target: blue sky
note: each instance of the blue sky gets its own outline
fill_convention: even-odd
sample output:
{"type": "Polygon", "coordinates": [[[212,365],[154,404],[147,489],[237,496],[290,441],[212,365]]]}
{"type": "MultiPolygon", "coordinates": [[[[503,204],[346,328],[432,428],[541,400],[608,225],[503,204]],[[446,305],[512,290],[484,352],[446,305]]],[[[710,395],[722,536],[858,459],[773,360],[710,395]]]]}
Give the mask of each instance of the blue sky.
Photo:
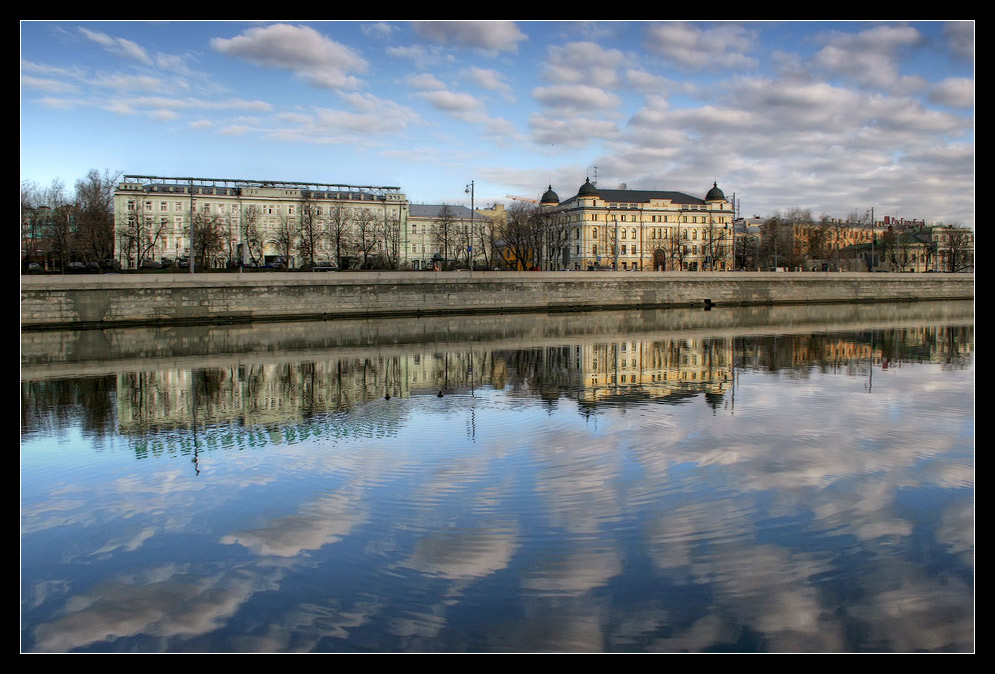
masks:
{"type": "Polygon", "coordinates": [[[574,193],[589,175],[602,187],[679,190],[701,197],[716,180],[727,195],[736,194],[746,217],[799,207],[836,217],[875,207],[875,214],[974,225],[974,22],[283,22],[52,22],[21,22],[21,178],[46,186],[58,178],[70,186],[92,168],[132,174],[400,186],[413,203],[470,203],[464,186],[475,180],[477,204],[510,203],[506,195],[538,196],[550,182],[563,200],[574,193]]]}

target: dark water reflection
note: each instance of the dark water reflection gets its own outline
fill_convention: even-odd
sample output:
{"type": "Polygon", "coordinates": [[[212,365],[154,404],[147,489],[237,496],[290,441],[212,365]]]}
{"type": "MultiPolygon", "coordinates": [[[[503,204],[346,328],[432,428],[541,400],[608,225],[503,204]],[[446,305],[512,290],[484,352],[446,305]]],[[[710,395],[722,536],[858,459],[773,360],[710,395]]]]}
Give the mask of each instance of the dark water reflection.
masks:
{"type": "Polygon", "coordinates": [[[24,334],[21,371],[22,649],[32,651],[965,651],[974,649],[974,354],[972,304],[911,304],[505,316],[24,334]]]}

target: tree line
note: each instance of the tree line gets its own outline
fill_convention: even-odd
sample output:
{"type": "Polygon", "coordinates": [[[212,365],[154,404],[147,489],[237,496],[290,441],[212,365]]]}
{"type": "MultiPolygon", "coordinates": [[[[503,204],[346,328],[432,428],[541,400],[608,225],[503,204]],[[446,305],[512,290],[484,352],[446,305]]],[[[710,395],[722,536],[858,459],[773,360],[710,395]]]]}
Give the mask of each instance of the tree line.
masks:
{"type": "Polygon", "coordinates": [[[114,258],[114,235],[113,196],[120,174],[93,169],[75,183],[74,189],[70,191],[61,180],[56,179],[45,188],[32,181],[21,181],[21,223],[22,267],[35,263],[46,269],[66,270],[71,262],[98,264],[114,258]]]}
{"type": "Polygon", "coordinates": [[[818,266],[831,269],[868,270],[872,268],[901,272],[911,269],[917,260],[928,269],[950,272],[963,272],[974,268],[973,238],[970,230],[959,226],[940,223],[934,227],[924,226],[908,228],[881,226],[870,228],[869,215],[853,211],[846,219],[832,219],[827,214],[815,219],[808,209],[795,208],[782,213],[778,211],[765,218],[756,232],[737,233],[734,253],[737,268],[750,269],[777,267],[792,268],[818,266]],[[854,238],[854,229],[863,230],[861,237],[854,238]]]}

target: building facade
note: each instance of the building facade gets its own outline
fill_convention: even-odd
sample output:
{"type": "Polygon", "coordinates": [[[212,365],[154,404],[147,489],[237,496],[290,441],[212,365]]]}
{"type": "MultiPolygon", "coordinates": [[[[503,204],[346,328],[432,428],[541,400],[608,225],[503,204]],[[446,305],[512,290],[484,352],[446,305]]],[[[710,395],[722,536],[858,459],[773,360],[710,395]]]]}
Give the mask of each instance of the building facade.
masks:
{"type": "Polygon", "coordinates": [[[406,267],[416,270],[433,269],[472,268],[483,257],[489,218],[462,205],[434,205],[412,204],[409,211],[405,260],[406,267]]]}
{"type": "Polygon", "coordinates": [[[581,270],[615,269],[621,271],[696,271],[732,269],[732,255],[734,239],[734,212],[732,204],[715,184],[702,199],[681,192],[599,188],[588,179],[575,195],[561,202],[550,187],[540,201],[542,207],[560,219],[566,234],[562,252],[558,257],[561,268],[581,270]]]}
{"type": "Polygon", "coordinates": [[[307,265],[356,266],[377,263],[392,267],[401,263],[409,209],[407,198],[397,187],[263,181],[236,179],[177,178],[152,176],[124,176],[114,195],[116,257],[125,269],[192,260],[200,267],[277,264],[292,268],[307,265]]]}

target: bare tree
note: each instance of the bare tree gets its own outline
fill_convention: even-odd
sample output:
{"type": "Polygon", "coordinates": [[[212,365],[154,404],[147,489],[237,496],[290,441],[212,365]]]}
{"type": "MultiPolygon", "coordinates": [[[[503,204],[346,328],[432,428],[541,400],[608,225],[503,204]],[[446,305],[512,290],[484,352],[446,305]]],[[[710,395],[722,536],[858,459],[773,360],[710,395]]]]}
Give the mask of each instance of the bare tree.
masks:
{"type": "Polygon", "coordinates": [[[360,254],[362,255],[362,268],[366,269],[371,268],[372,263],[371,258],[378,244],[378,219],[370,208],[364,208],[354,212],[353,223],[360,254]]]}
{"type": "Polygon", "coordinates": [[[479,256],[482,261],[484,266],[489,269],[496,266],[496,250],[497,232],[500,227],[500,223],[495,223],[490,217],[482,216],[476,225],[472,234],[473,238],[473,244],[475,256],[479,256]]]}
{"type": "Polygon", "coordinates": [[[744,269],[755,269],[760,265],[759,256],[759,248],[760,240],[758,236],[747,233],[738,234],[735,241],[735,263],[737,268],[744,269]]]}
{"type": "Polygon", "coordinates": [[[291,266],[293,253],[298,246],[299,236],[299,222],[295,217],[288,214],[282,216],[275,230],[274,240],[282,261],[288,268],[291,266]]]}
{"type": "Polygon", "coordinates": [[[92,168],[85,177],[77,181],[75,187],[75,207],[76,211],[75,234],[81,254],[89,260],[98,261],[111,258],[114,252],[114,224],[113,197],[116,186],[121,174],[105,170],[103,174],[92,168]]]}
{"type": "Polygon", "coordinates": [[[217,266],[218,262],[225,256],[226,248],[227,230],[225,218],[217,214],[198,212],[192,217],[192,223],[194,230],[194,247],[192,251],[195,269],[206,270],[217,266]]]}
{"type": "Polygon", "coordinates": [[[448,204],[443,204],[436,219],[432,226],[432,238],[435,249],[440,252],[444,264],[448,267],[455,259],[458,246],[458,237],[456,217],[448,204]]]}
{"type": "Polygon", "coordinates": [[[732,225],[726,225],[720,226],[710,223],[705,244],[707,258],[709,269],[713,270],[722,263],[730,261],[730,255],[732,252],[732,225]]]}
{"type": "Polygon", "coordinates": [[[256,266],[263,260],[264,248],[264,239],[259,222],[260,215],[257,205],[249,205],[241,212],[241,223],[243,230],[243,247],[244,253],[239,259],[244,262],[247,258],[250,265],[256,266]]]}
{"type": "Polygon", "coordinates": [[[313,266],[325,234],[317,215],[318,206],[307,194],[297,205],[299,210],[298,217],[298,231],[297,250],[300,256],[300,266],[313,266]]]}
{"type": "Polygon", "coordinates": [[[538,228],[537,238],[547,270],[558,268],[566,264],[565,253],[569,240],[570,226],[564,213],[545,209],[541,207],[535,208],[533,218],[538,228]]]}
{"type": "Polygon", "coordinates": [[[378,246],[383,267],[389,269],[397,269],[399,265],[400,251],[400,241],[401,231],[399,214],[388,214],[385,209],[383,220],[379,224],[379,241],[378,246]]]}
{"type": "Polygon", "coordinates": [[[505,264],[520,270],[529,269],[536,265],[537,239],[536,233],[537,229],[536,217],[537,208],[531,204],[523,202],[517,202],[508,209],[505,222],[499,233],[498,241],[504,252],[505,264]]]}
{"type": "Polygon", "coordinates": [[[767,219],[761,227],[761,258],[765,266],[779,267],[784,266],[791,267],[801,265],[805,259],[796,242],[792,223],[785,221],[778,216],[774,216],[767,219]]]}
{"type": "Polygon", "coordinates": [[[118,227],[117,234],[119,252],[124,255],[128,267],[140,268],[145,260],[152,260],[167,227],[166,222],[161,219],[157,224],[151,213],[145,210],[141,201],[137,201],[135,210],[119,217],[124,219],[122,225],[118,227]]]}
{"type": "Polygon", "coordinates": [[[354,232],[348,211],[341,203],[336,203],[330,208],[329,221],[327,232],[328,239],[335,256],[336,268],[343,269],[348,267],[348,258],[352,256],[354,244],[354,232]]]}
{"type": "Polygon", "coordinates": [[[939,253],[945,271],[955,273],[973,270],[974,264],[973,237],[970,230],[954,225],[946,225],[941,229],[939,253]]]}
{"type": "Polygon", "coordinates": [[[904,271],[906,266],[910,263],[909,244],[907,234],[889,226],[879,240],[877,246],[883,259],[887,262],[890,268],[895,271],[904,271]]]}

